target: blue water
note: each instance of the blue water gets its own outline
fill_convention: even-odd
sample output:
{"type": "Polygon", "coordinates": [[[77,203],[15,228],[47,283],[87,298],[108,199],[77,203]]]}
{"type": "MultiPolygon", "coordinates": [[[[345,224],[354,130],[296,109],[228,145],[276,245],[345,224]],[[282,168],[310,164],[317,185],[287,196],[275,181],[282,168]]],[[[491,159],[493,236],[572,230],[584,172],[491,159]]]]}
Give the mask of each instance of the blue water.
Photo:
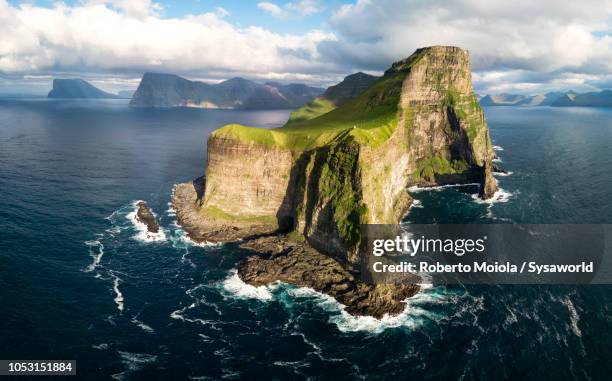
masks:
{"type": "MultiPolygon", "coordinates": [[[[336,302],[306,289],[283,285],[255,289],[239,282],[231,271],[245,254],[234,244],[204,248],[188,243],[168,205],[174,183],[188,181],[202,173],[206,157],[205,142],[209,132],[230,121],[270,128],[284,123],[289,111],[165,110],[129,110],[125,101],[65,101],[0,99],[0,333],[0,359],[76,359],[79,378],[142,380],[169,379],[401,379],[608,379],[612,371],[612,286],[483,286],[430,288],[409,301],[406,314],[382,321],[348,316],[336,302]],[[166,238],[155,242],[144,241],[129,217],[135,200],[147,200],[160,219],[166,238]]],[[[483,222],[612,223],[612,112],[607,110],[538,108],[522,109],[497,107],[485,110],[502,165],[513,174],[498,178],[504,197],[492,205],[473,200],[474,186],[413,192],[417,202],[405,222],[483,222]]]]}

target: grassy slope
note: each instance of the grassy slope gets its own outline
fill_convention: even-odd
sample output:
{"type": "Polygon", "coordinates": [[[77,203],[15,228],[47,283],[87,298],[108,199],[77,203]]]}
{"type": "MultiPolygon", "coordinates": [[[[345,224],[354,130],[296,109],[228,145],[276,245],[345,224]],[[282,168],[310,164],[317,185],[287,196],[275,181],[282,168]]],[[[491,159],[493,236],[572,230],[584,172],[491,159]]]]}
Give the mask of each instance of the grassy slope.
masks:
{"type": "MultiPolygon", "coordinates": [[[[265,145],[297,150],[304,150],[318,147],[327,144],[340,137],[351,136],[358,142],[375,146],[385,141],[392,134],[397,122],[397,111],[402,82],[406,74],[399,72],[387,75],[378,80],[365,92],[341,106],[312,119],[304,119],[308,117],[303,114],[301,118],[293,118],[285,126],[270,130],[245,126],[234,124],[226,126],[212,133],[211,138],[229,137],[265,145]]],[[[325,108],[330,105],[320,105],[325,108]]]]}
{"type": "Polygon", "coordinates": [[[290,114],[289,121],[288,119],[287,125],[295,123],[303,122],[307,120],[313,119],[324,114],[329,112],[336,108],[335,104],[329,100],[322,97],[317,97],[312,101],[303,106],[290,114]]]}

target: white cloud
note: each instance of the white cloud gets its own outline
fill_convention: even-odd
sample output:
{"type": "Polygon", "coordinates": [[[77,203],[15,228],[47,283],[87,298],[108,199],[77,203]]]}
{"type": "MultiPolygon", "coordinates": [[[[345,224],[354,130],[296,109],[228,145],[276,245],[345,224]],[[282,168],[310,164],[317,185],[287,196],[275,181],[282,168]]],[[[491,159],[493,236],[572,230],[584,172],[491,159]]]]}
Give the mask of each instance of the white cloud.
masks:
{"type": "Polygon", "coordinates": [[[318,0],[301,0],[301,1],[289,3],[286,6],[287,8],[296,12],[301,15],[306,16],[318,13],[323,11],[326,7],[318,0]]]}
{"type": "Polygon", "coordinates": [[[132,17],[141,18],[153,15],[159,15],[163,8],[161,4],[152,2],[151,0],[87,0],[83,3],[92,5],[99,4],[105,4],[115,9],[119,10],[132,17]]]}
{"type": "Polygon", "coordinates": [[[275,17],[281,19],[286,19],[293,15],[303,16],[307,16],[321,12],[325,10],[325,6],[318,0],[299,0],[301,1],[287,3],[283,7],[271,2],[258,2],[257,7],[265,11],[275,17]]]}
{"type": "Polygon", "coordinates": [[[297,35],[275,33],[260,27],[239,28],[224,19],[227,13],[218,9],[214,12],[169,19],[160,17],[156,12],[157,7],[151,2],[140,0],[140,7],[127,8],[124,2],[89,1],[70,6],[59,3],[50,8],[25,4],[17,7],[0,0],[0,73],[46,74],[54,72],[100,72],[133,73],[138,76],[144,71],[162,71],[188,75],[200,75],[223,78],[238,75],[257,77],[265,73],[275,75],[312,75],[316,77],[318,72],[324,73],[331,65],[320,60],[317,46],[321,41],[334,39],[334,34],[318,31],[297,35]],[[149,4],[147,10],[141,6],[149,4]]]}
{"type": "MultiPolygon", "coordinates": [[[[164,19],[162,7],[152,0],[82,0],[73,5],[58,3],[48,8],[27,3],[17,6],[0,0],[0,75],[22,78],[26,75],[40,76],[70,73],[128,78],[136,78],[144,71],[172,72],[192,78],[222,79],[238,75],[254,78],[273,78],[327,84],[357,70],[381,72],[393,61],[407,56],[419,47],[439,44],[460,46],[471,51],[476,89],[480,92],[516,91],[535,92],[556,87],[588,90],[596,86],[612,86],[612,0],[583,0],[579,2],[544,0],[458,0],[454,1],[434,0],[361,0],[335,8],[327,24],[330,31],[314,31],[298,34],[281,34],[256,26],[240,27],[232,23],[227,10],[219,7],[208,13],[164,19]]],[[[311,0],[295,0],[282,6],[269,2],[260,2],[257,6],[263,10],[287,18],[306,16],[323,10],[323,2],[311,0]]]]}
{"type": "Polygon", "coordinates": [[[225,8],[221,7],[216,7],[215,9],[215,13],[218,17],[223,18],[227,17],[231,14],[225,8]]]}
{"type": "MultiPolygon", "coordinates": [[[[340,7],[332,16],[330,24],[339,37],[336,42],[324,43],[321,49],[330,60],[341,61],[351,66],[382,70],[390,62],[406,56],[419,47],[439,44],[460,46],[468,49],[472,54],[473,68],[478,71],[520,70],[533,73],[542,73],[544,77],[564,72],[581,73],[612,71],[612,39],[609,35],[612,16],[612,0],[583,0],[579,2],[548,0],[533,1],[529,0],[468,0],[450,1],[438,0],[424,1],[376,0],[359,0],[354,3],[340,7]]],[[[538,84],[539,79],[531,74],[529,83],[538,84]]]]}
{"type": "Polygon", "coordinates": [[[273,3],[269,2],[258,2],[257,7],[269,13],[273,16],[277,18],[283,19],[287,17],[288,16],[288,12],[284,10],[284,9],[273,3]]]}

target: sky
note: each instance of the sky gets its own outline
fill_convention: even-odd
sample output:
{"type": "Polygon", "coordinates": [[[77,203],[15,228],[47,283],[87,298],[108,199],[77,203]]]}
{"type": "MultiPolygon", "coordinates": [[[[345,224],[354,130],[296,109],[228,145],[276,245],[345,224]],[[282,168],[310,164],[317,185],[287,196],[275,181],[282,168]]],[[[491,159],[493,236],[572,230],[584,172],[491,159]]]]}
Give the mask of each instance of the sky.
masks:
{"type": "Polygon", "coordinates": [[[480,94],[516,93],[533,94],[556,90],[594,91],[612,87],[612,0],[584,0],[578,1],[534,0],[271,0],[267,1],[217,0],[162,1],[148,0],[67,0],[62,2],[45,0],[18,1],[0,0],[0,94],[44,94],[50,90],[52,78],[82,78],[107,91],[135,89],[145,71],[173,73],[190,79],[215,82],[238,76],[258,81],[300,82],[325,87],[338,82],[346,75],[359,71],[380,75],[393,62],[406,57],[419,47],[434,45],[457,45],[470,51],[475,89],[480,94]]]}

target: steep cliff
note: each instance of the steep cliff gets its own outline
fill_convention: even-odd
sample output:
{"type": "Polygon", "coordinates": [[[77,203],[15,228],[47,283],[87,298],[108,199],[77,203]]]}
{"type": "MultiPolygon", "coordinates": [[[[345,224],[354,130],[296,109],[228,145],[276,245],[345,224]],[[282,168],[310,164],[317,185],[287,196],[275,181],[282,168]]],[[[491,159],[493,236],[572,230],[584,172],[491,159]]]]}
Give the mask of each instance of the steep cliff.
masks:
{"type": "Polygon", "coordinates": [[[214,85],[196,81],[191,81],[175,75],[159,73],[145,73],[129,105],[135,107],[187,107],[212,108],[263,109],[279,109],[300,107],[322,93],[322,89],[299,84],[284,85],[272,82],[260,84],[241,78],[233,78],[214,85]]]}
{"type": "MultiPolygon", "coordinates": [[[[384,75],[358,96],[324,114],[292,122],[281,128],[267,130],[229,124],[209,136],[206,181],[201,197],[194,208],[177,208],[180,223],[182,214],[199,216],[196,229],[187,229],[194,236],[216,238],[207,232],[215,230],[232,231],[231,235],[222,234],[219,239],[246,237],[279,229],[303,240],[310,246],[334,259],[348,269],[357,270],[359,262],[360,224],[397,224],[412,203],[407,188],[412,185],[432,185],[460,182],[481,182],[481,197],[491,198],[496,190],[491,163],[494,155],[484,115],[472,88],[469,54],[460,48],[437,46],[418,50],[407,59],[394,63],[384,75]]],[[[176,195],[193,192],[191,183],[178,186],[175,192],[175,205],[181,204],[183,198],[176,195]]]]}
{"type": "Polygon", "coordinates": [[[67,98],[90,99],[116,99],[121,98],[120,96],[102,91],[89,83],[81,79],[53,79],[53,89],[48,93],[48,98],[67,98]]]}

